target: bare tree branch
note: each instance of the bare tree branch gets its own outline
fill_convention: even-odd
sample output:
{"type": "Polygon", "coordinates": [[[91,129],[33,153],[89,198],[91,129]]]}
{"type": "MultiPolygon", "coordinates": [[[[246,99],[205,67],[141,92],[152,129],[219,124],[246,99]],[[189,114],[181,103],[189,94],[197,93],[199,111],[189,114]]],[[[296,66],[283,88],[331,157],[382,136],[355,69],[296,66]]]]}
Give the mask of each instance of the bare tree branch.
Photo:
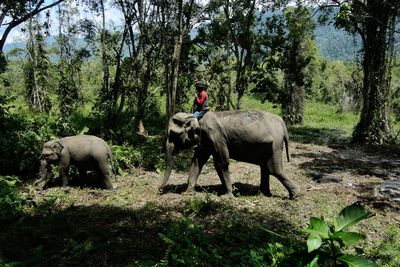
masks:
{"type": "MultiPolygon", "coordinates": [[[[48,5],[41,8],[41,7],[44,2],[44,0],[40,0],[32,11],[17,19],[14,18],[11,22],[8,23],[6,28],[0,40],[0,52],[1,54],[6,40],[6,39],[13,28],[24,22],[30,18],[31,17],[36,15],[45,10],[55,6],[59,4],[65,0],[58,0],[48,5]]],[[[0,18],[0,22],[4,19],[3,15],[5,14],[4,12],[0,18]]]]}

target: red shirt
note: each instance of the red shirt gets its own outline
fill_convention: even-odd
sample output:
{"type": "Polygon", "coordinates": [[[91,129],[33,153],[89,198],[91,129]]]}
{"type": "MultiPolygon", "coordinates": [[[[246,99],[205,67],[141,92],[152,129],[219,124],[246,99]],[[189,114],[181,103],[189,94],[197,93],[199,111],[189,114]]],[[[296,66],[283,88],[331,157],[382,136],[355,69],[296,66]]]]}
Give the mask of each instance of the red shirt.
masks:
{"type": "Polygon", "coordinates": [[[206,100],[207,96],[206,98],[206,93],[203,89],[203,91],[201,91],[198,97],[195,97],[195,100],[196,104],[201,105],[203,105],[206,100]]]}

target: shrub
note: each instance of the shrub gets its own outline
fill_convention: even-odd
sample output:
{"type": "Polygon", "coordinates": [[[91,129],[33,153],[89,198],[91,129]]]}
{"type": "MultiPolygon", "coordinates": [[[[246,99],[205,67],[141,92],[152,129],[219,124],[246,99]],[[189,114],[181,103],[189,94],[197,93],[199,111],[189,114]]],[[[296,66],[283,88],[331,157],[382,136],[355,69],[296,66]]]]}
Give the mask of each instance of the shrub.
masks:
{"type": "Polygon", "coordinates": [[[115,170],[116,170],[118,174],[125,175],[126,174],[125,170],[130,170],[139,165],[142,160],[142,156],[140,152],[136,149],[126,144],[125,144],[121,146],[116,145],[112,145],[111,147],[113,155],[114,162],[113,162],[115,170]]]}
{"type": "Polygon", "coordinates": [[[133,146],[125,142],[123,145],[112,145],[111,147],[113,152],[114,162],[114,166],[118,173],[125,174],[125,171],[134,169],[136,167],[141,167],[147,170],[157,170],[162,167],[163,161],[163,154],[160,146],[158,140],[148,139],[150,140],[146,140],[140,144],[133,146]]]}
{"type": "Polygon", "coordinates": [[[27,195],[23,193],[17,188],[17,184],[20,182],[19,179],[13,176],[0,176],[0,216],[3,218],[17,215],[25,211],[25,209],[34,203],[28,199],[27,195]]]}
{"type": "Polygon", "coordinates": [[[1,122],[2,122],[0,129],[0,155],[3,155],[0,159],[0,175],[14,175],[32,177],[36,175],[39,165],[39,156],[44,142],[48,140],[55,134],[51,126],[51,120],[41,115],[26,114],[20,113],[5,116],[1,122]]]}
{"type": "Polygon", "coordinates": [[[347,247],[355,244],[360,241],[365,239],[364,235],[358,232],[346,231],[349,227],[354,225],[361,221],[375,215],[373,213],[366,211],[363,207],[356,203],[344,208],[340,213],[339,216],[335,218],[333,224],[326,223],[323,218],[310,218],[309,226],[305,229],[302,230],[309,234],[307,241],[308,252],[313,254],[313,260],[306,266],[336,266],[340,265],[349,266],[358,266],[362,267],[371,266],[379,266],[368,260],[362,255],[363,251],[359,249],[356,250],[357,255],[348,254],[343,250],[347,247]]]}
{"type": "Polygon", "coordinates": [[[259,224],[245,221],[240,219],[220,217],[216,214],[221,214],[221,210],[227,209],[232,210],[231,206],[227,206],[223,203],[214,201],[207,195],[204,199],[194,198],[187,201],[182,216],[179,220],[170,222],[164,232],[159,234],[161,238],[167,246],[166,254],[161,262],[161,266],[279,266],[284,260],[293,250],[292,245],[286,246],[277,241],[277,238],[286,243],[287,239],[263,227],[259,224]],[[202,219],[211,215],[214,219],[210,222],[202,219]]]}

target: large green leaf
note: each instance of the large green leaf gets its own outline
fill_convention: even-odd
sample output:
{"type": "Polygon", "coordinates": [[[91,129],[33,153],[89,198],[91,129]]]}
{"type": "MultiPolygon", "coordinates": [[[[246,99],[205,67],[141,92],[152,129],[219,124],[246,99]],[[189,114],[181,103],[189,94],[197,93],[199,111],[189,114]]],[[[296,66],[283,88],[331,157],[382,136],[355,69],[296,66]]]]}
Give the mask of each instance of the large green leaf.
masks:
{"type": "Polygon", "coordinates": [[[345,254],[339,257],[338,260],[346,264],[347,266],[352,267],[378,267],[379,265],[374,262],[371,261],[362,256],[354,256],[345,254]]]}
{"type": "Polygon", "coordinates": [[[375,215],[374,213],[367,211],[361,206],[357,203],[355,203],[345,208],[340,212],[339,217],[337,217],[334,221],[335,231],[340,231],[352,225],[356,224],[362,220],[366,219],[375,215]]]}
{"type": "Polygon", "coordinates": [[[310,224],[309,222],[308,228],[302,230],[305,232],[310,234],[314,234],[319,235],[324,239],[325,239],[329,238],[330,228],[329,230],[329,225],[324,222],[323,219],[312,217],[310,219],[310,224]]]}
{"type": "Polygon", "coordinates": [[[318,263],[319,255],[316,255],[312,261],[305,266],[307,267],[318,267],[318,263]]]}
{"type": "Polygon", "coordinates": [[[310,234],[310,235],[307,240],[307,241],[308,252],[311,252],[319,248],[322,244],[322,239],[320,235],[316,234],[310,234]]]}
{"type": "Polygon", "coordinates": [[[341,240],[346,245],[352,245],[357,243],[358,241],[366,239],[364,238],[366,237],[362,234],[355,232],[345,232],[339,231],[341,232],[335,232],[334,234],[330,235],[331,238],[337,240],[341,240]]]}

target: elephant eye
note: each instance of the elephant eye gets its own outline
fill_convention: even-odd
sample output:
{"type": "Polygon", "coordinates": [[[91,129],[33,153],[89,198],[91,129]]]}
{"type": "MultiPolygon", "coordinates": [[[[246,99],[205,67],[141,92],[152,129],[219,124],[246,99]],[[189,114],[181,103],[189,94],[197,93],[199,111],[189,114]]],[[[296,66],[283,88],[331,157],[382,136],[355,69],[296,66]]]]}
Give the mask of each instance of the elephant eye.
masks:
{"type": "Polygon", "coordinates": [[[191,126],[191,122],[189,121],[185,123],[184,127],[187,128],[191,126]]]}

